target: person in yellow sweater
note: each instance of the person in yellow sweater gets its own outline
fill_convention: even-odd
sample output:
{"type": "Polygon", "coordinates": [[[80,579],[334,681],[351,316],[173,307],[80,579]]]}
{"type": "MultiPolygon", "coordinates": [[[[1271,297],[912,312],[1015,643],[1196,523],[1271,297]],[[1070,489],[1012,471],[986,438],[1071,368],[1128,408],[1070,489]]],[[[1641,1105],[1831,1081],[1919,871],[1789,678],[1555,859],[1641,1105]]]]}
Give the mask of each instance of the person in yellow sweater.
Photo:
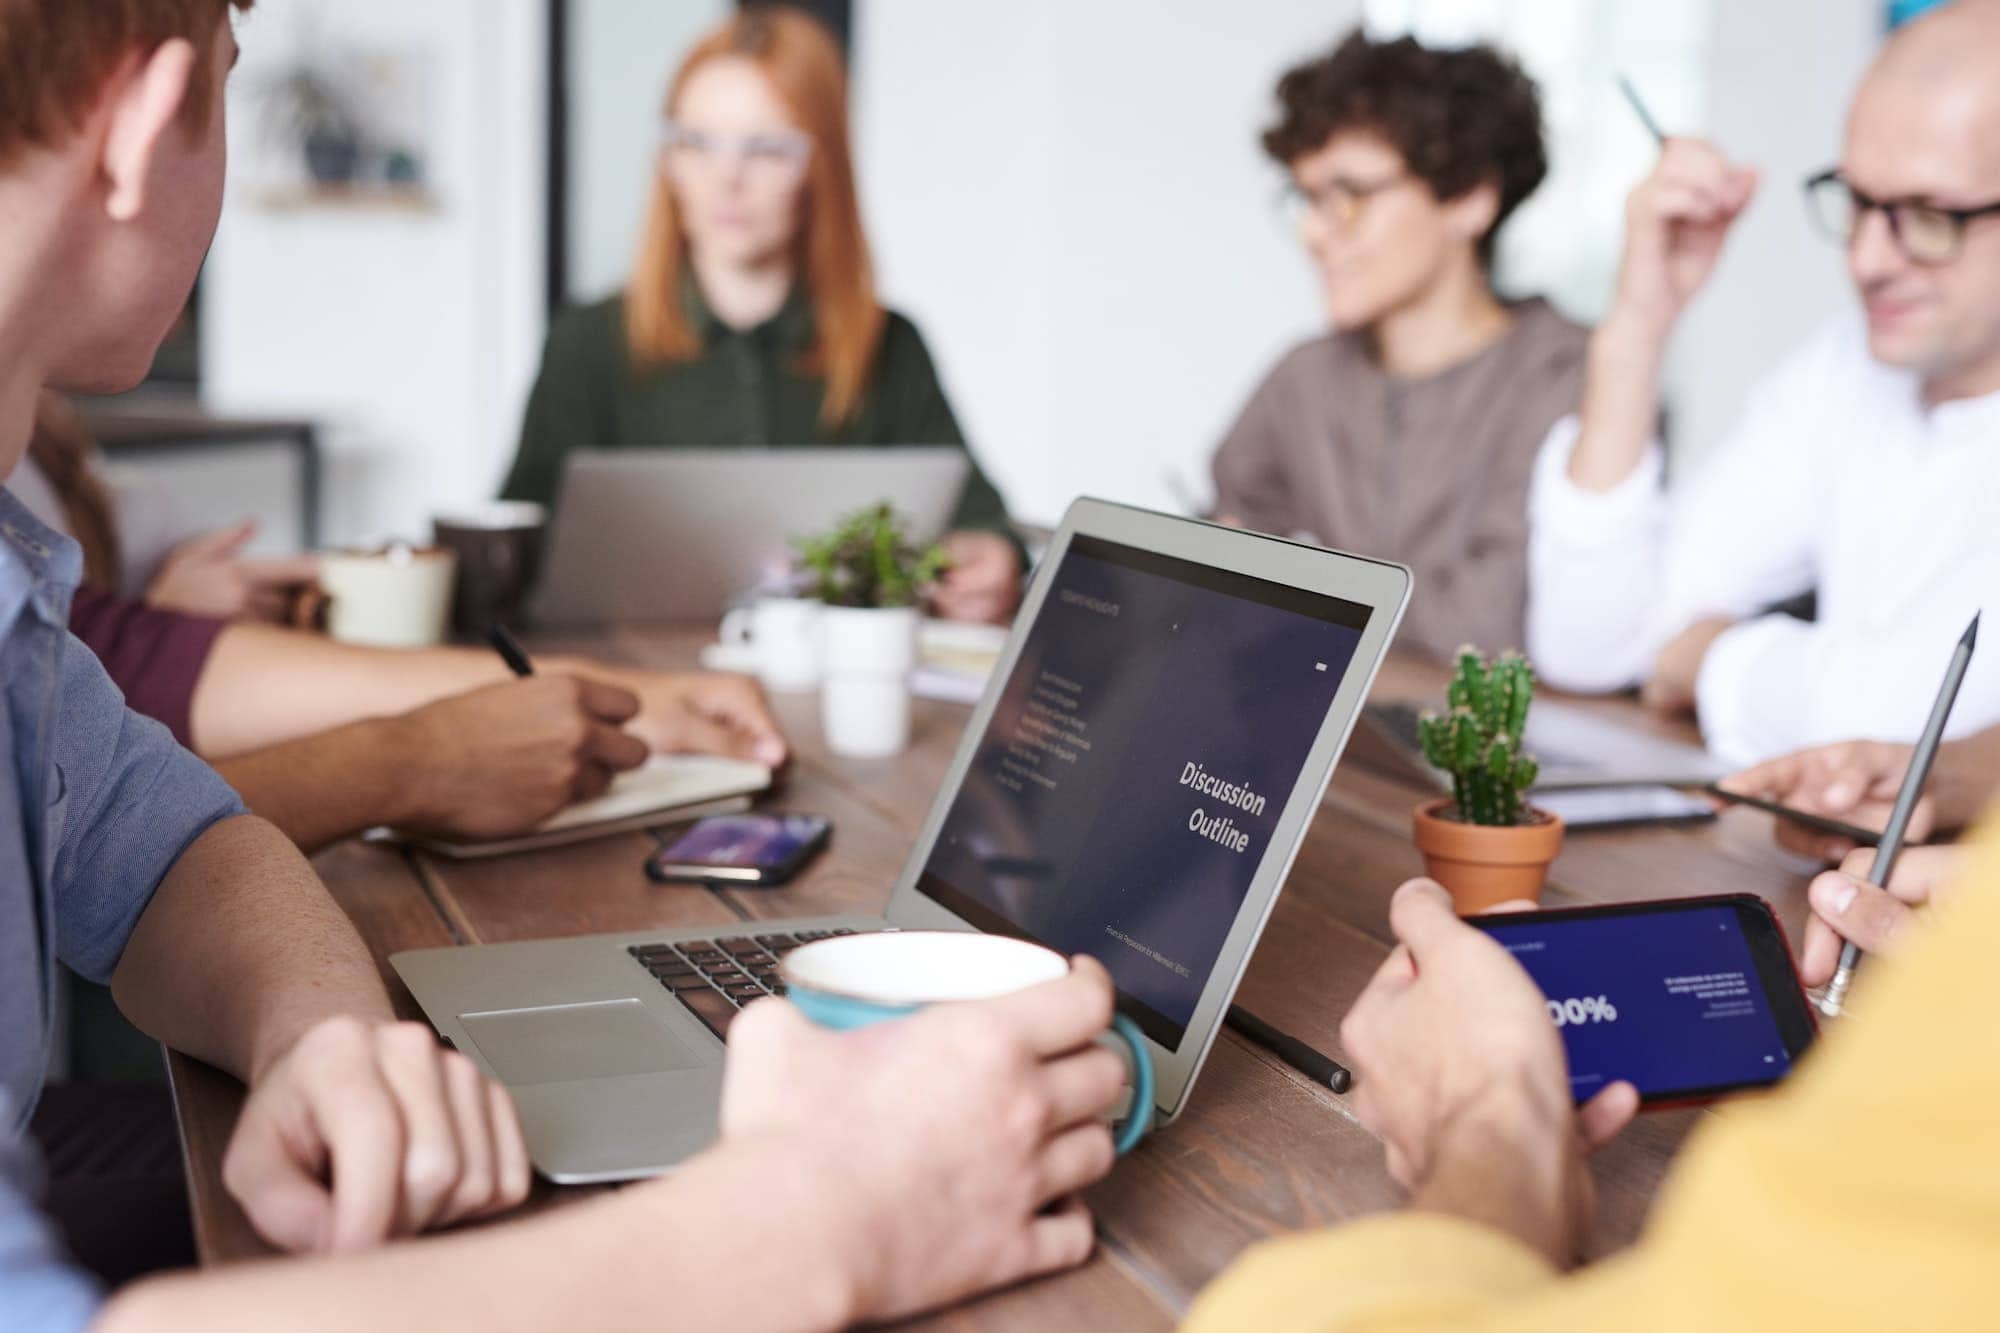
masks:
{"type": "Polygon", "coordinates": [[[1970,852],[1928,847],[1906,854],[1887,893],[1831,871],[1811,886],[1817,922],[1887,954],[1864,963],[1862,1001],[1777,1092],[1731,1105],[1696,1132],[1663,1188],[1644,1237],[1626,1252],[1571,1273],[1593,1204],[1586,1154],[1629,1121],[1637,1100],[1628,1086],[1609,1089],[1580,1111],[1571,1110],[1562,1045],[1527,974],[1497,943],[1455,919],[1443,890],[1423,879],[1401,887],[1390,920],[1401,942],[1342,1026],[1360,1077],[1360,1114],[1386,1142],[1391,1169],[1412,1193],[1402,1213],[1266,1243],[1249,1252],[1198,1299],[1188,1333],[1352,1329],[1675,1330],[1801,1328],[1993,1329],[2000,1316],[2000,1031],[1986,1018],[1991,960],[2000,948],[2000,826],[1970,852]]]}

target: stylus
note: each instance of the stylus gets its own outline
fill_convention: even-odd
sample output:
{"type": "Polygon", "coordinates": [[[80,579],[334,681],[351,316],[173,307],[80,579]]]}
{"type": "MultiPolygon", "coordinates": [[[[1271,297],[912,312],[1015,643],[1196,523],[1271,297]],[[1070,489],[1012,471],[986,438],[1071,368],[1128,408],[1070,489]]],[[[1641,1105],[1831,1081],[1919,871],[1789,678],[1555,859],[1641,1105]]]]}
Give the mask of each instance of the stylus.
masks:
{"type": "Polygon", "coordinates": [[[1352,1074],[1346,1067],[1299,1039],[1275,1029],[1242,1007],[1232,1004],[1226,1013],[1225,1024],[1253,1042],[1264,1047],[1310,1079],[1338,1093],[1345,1093],[1352,1086],[1352,1074]]]}
{"type": "MultiPolygon", "coordinates": [[[[1920,798],[1958,692],[1975,647],[1980,617],[1977,612],[1958,642],[1938,692],[1928,722],[1916,746],[1909,767],[1868,874],[1867,881],[1877,887],[1887,886],[1911,816],[1920,798]]],[[[1850,940],[1843,944],[1835,974],[1819,1002],[1820,1012],[1829,1017],[1840,1016],[1861,950],[1850,940]]]]}

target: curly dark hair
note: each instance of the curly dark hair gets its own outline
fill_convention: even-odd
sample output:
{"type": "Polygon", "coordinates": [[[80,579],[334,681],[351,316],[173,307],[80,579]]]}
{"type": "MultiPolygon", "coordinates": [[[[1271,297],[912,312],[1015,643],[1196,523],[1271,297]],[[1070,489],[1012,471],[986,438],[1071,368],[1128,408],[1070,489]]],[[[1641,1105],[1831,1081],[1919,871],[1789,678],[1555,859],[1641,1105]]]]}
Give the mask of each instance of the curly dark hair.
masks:
{"type": "Polygon", "coordinates": [[[1497,233],[1507,218],[1539,185],[1548,171],[1538,89],[1515,60],[1486,45],[1455,49],[1431,49],[1408,37],[1376,42],[1357,29],[1328,54],[1287,71],[1276,86],[1281,118],[1261,136],[1265,152],[1285,167],[1322,147],[1336,132],[1352,129],[1372,130],[1400,152],[1412,173],[1426,182],[1438,199],[1449,201],[1488,181],[1498,186],[1499,202],[1494,224],[1479,241],[1479,259],[1490,266],[1497,233]]]}

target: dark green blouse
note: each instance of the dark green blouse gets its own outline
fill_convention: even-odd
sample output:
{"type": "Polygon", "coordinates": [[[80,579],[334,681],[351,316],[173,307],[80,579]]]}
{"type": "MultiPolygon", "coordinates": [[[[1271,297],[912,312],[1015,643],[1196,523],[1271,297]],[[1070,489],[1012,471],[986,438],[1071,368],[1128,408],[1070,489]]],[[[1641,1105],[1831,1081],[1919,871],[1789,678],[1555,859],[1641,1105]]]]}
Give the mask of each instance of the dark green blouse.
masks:
{"type": "MultiPolygon", "coordinates": [[[[518,452],[502,496],[551,504],[561,483],[564,456],[571,447],[598,448],[776,446],[847,444],[885,446],[965,443],[921,336],[910,320],[890,311],[871,378],[853,418],[830,432],[820,421],[824,376],[803,372],[798,365],[814,334],[809,302],[797,292],[771,320],[748,330],[736,330],[717,319],[691,290],[688,301],[705,349],[694,359],[636,371],[627,350],[623,296],[561,313],[551,328],[540,373],[528,404],[518,452]]],[[[1001,497],[975,462],[953,523],[956,528],[1004,530],[1007,518],[1001,497]]]]}

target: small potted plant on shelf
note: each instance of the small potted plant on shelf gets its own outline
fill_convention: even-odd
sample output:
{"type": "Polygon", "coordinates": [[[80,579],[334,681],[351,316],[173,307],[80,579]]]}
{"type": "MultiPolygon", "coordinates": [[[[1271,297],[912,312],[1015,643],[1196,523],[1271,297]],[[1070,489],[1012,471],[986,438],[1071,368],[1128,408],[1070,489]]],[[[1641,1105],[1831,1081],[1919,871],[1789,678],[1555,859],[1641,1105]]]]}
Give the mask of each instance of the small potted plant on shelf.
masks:
{"type": "Polygon", "coordinates": [[[1431,876],[1447,888],[1461,914],[1472,914],[1509,899],[1539,900],[1549,866],[1560,850],[1564,830],[1561,818],[1526,803],[1524,796],[1539,776],[1539,764],[1523,747],[1523,734],[1535,684],[1531,667],[1519,654],[1507,653],[1490,662],[1470,647],[1461,650],[1447,694],[1448,712],[1426,711],[1419,724],[1419,738],[1428,761],[1451,778],[1453,796],[1420,805],[1415,813],[1415,840],[1431,876]]]}
{"type": "Polygon", "coordinates": [[[856,757],[882,757],[900,752],[907,744],[910,720],[909,675],[916,661],[919,592],[941,574],[948,563],[941,546],[916,547],[890,505],[882,504],[849,515],[826,535],[796,542],[801,562],[810,579],[808,593],[825,604],[821,617],[823,686],[822,711],[827,743],[836,753],[856,757]]]}
{"type": "Polygon", "coordinates": [[[352,184],[360,174],[364,139],[351,100],[327,74],[309,65],[299,65],[272,84],[267,109],[271,131],[290,142],[314,187],[338,187],[352,184]]]}

